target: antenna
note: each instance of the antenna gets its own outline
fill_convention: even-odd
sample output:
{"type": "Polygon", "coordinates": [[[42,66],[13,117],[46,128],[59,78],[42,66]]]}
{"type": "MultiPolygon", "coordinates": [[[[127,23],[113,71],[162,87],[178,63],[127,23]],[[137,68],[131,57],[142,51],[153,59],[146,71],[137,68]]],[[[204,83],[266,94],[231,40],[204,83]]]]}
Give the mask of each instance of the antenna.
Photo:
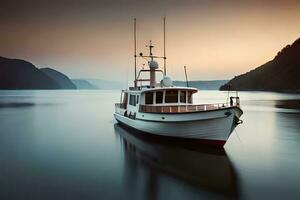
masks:
{"type": "Polygon", "coordinates": [[[146,45],[146,47],[149,47],[149,53],[150,51],[149,56],[151,59],[152,60],[153,60],[153,56],[152,49],[155,47],[152,45],[152,41],[150,39],[149,45],[146,45]]]}
{"type": "Polygon", "coordinates": [[[134,18],[134,59],[135,65],[134,63],[135,67],[135,76],[134,87],[137,88],[137,61],[136,48],[137,44],[136,37],[136,18],[134,18]]]}
{"type": "Polygon", "coordinates": [[[164,21],[163,26],[163,30],[164,44],[164,76],[166,76],[166,41],[165,32],[166,22],[166,18],[164,15],[164,18],[163,23],[164,21]]]}
{"type": "Polygon", "coordinates": [[[186,83],[187,87],[189,87],[187,73],[186,66],[184,66],[185,73],[186,83]]]}

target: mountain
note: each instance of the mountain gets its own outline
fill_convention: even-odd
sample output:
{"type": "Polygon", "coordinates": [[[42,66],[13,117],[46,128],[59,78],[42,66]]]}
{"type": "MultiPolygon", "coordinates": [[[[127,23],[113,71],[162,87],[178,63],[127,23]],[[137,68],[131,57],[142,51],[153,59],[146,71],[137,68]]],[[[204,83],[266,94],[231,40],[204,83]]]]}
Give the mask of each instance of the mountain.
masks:
{"type": "Polygon", "coordinates": [[[118,89],[122,89],[123,87],[123,86],[120,82],[116,81],[105,80],[99,79],[72,79],[72,82],[76,85],[78,89],[102,89],[107,90],[118,89]]]}
{"type": "Polygon", "coordinates": [[[93,85],[97,87],[99,89],[122,89],[123,87],[122,83],[118,82],[119,81],[114,81],[99,79],[85,79],[93,85]]]}
{"type": "Polygon", "coordinates": [[[62,73],[50,68],[41,68],[40,70],[49,77],[55,81],[59,84],[61,88],[66,89],[76,89],[76,85],[65,75],[62,73]]]}
{"type": "Polygon", "coordinates": [[[89,81],[82,79],[72,79],[71,81],[76,85],[77,89],[98,89],[96,86],[92,85],[89,81]]]}
{"type": "MultiPolygon", "coordinates": [[[[72,79],[72,82],[76,85],[78,89],[102,89],[106,90],[121,89],[125,87],[126,86],[121,83],[122,82],[99,79],[72,79]]],[[[214,80],[210,81],[189,81],[189,86],[205,90],[218,90],[221,85],[225,84],[228,80],[214,80]]],[[[186,86],[186,82],[184,81],[173,81],[174,86],[186,86]]]]}
{"type": "Polygon", "coordinates": [[[270,91],[295,92],[300,91],[300,37],[292,45],[288,45],[284,48],[276,55],[274,59],[249,72],[235,77],[227,83],[220,87],[220,90],[227,90],[229,86],[233,90],[247,90],[270,91]]]}
{"type": "Polygon", "coordinates": [[[23,60],[17,59],[12,59],[0,57],[0,89],[61,89],[60,85],[54,80],[49,77],[37,68],[31,63],[23,60]]]}
{"type": "MultiPolygon", "coordinates": [[[[209,81],[189,81],[188,83],[190,87],[194,87],[203,90],[218,90],[220,87],[221,86],[228,82],[228,80],[211,80],[209,81]]],[[[186,81],[173,81],[173,84],[176,86],[187,86],[186,81]]]]}
{"type": "Polygon", "coordinates": [[[76,87],[67,76],[53,69],[49,68],[43,68],[39,69],[29,62],[24,60],[18,59],[12,59],[8,58],[0,57],[0,89],[76,89],[76,87]]]}

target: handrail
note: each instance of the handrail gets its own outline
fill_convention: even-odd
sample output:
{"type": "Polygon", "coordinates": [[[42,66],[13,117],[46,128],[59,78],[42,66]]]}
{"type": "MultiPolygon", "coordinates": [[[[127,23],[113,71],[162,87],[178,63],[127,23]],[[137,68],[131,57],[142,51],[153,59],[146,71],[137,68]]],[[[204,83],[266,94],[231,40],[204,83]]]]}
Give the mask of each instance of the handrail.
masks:
{"type": "Polygon", "coordinates": [[[234,104],[230,105],[227,103],[218,103],[216,104],[209,104],[189,105],[168,105],[160,106],[144,105],[140,105],[139,110],[139,112],[143,112],[160,113],[177,113],[196,112],[201,111],[216,110],[234,106],[238,106],[238,104],[234,104]]]}
{"type": "MultiPolygon", "coordinates": [[[[240,106],[239,102],[232,102],[230,103],[220,103],[210,104],[206,104],[188,105],[190,104],[184,105],[164,105],[160,106],[148,105],[139,105],[139,112],[152,113],[185,113],[189,112],[208,111],[215,110],[232,107],[238,107],[240,106]]],[[[127,104],[123,103],[117,103],[115,104],[116,108],[127,109],[127,104]]]]}

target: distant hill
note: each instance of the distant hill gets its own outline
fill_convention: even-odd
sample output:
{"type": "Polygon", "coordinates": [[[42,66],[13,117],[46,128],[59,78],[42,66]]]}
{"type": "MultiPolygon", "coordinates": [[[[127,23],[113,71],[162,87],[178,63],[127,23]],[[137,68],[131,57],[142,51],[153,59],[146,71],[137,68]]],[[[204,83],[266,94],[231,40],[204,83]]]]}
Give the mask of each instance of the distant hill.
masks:
{"type": "Polygon", "coordinates": [[[76,87],[70,80],[67,76],[57,71],[50,68],[45,68],[39,69],[29,62],[24,60],[0,57],[0,89],[76,89],[76,87]]]}
{"type": "MultiPolygon", "coordinates": [[[[209,81],[190,81],[188,82],[190,87],[194,87],[203,90],[218,90],[220,87],[221,86],[228,82],[228,80],[211,80],[209,81]]],[[[186,86],[186,81],[173,81],[173,84],[176,86],[186,86]]]]}
{"type": "Polygon", "coordinates": [[[106,90],[115,89],[122,89],[123,87],[123,86],[120,82],[116,81],[105,80],[99,79],[72,79],[72,82],[76,85],[78,89],[108,89],[106,90]]]}
{"type": "Polygon", "coordinates": [[[300,37],[292,45],[288,45],[279,52],[274,59],[257,68],[246,73],[235,77],[227,83],[220,87],[220,90],[227,90],[229,84],[232,90],[249,90],[268,91],[272,91],[293,92],[300,91],[300,37]]]}
{"type": "Polygon", "coordinates": [[[89,81],[82,79],[72,79],[71,81],[76,85],[77,89],[98,89],[96,86],[92,85],[89,81]]]}
{"type": "Polygon", "coordinates": [[[66,89],[76,89],[76,85],[65,75],[62,73],[50,68],[41,68],[40,70],[52,79],[56,81],[60,86],[61,88],[66,89]]]}
{"type": "MultiPolygon", "coordinates": [[[[72,82],[76,85],[77,89],[108,89],[106,90],[121,89],[125,87],[123,86],[121,82],[115,81],[106,80],[98,79],[72,79],[72,82]]],[[[218,90],[221,85],[225,84],[228,80],[214,80],[210,81],[189,81],[189,86],[204,90],[218,90]]],[[[186,82],[184,81],[173,81],[173,84],[177,86],[186,86],[186,82]]]]}
{"type": "Polygon", "coordinates": [[[117,81],[113,81],[100,79],[87,79],[87,81],[88,81],[93,85],[100,89],[122,89],[123,87],[121,83],[117,81]]]}
{"type": "Polygon", "coordinates": [[[49,77],[37,68],[31,63],[23,60],[0,57],[0,89],[61,89],[60,85],[54,80],[49,77]]]}

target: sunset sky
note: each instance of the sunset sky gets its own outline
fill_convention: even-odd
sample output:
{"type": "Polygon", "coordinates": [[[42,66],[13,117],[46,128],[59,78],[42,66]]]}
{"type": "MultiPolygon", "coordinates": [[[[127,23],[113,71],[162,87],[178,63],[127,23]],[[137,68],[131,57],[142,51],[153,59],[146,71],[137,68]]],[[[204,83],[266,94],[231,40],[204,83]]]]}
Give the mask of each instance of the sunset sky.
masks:
{"type": "MultiPolygon", "coordinates": [[[[250,70],[266,62],[274,57],[280,49],[300,37],[300,1],[284,0],[252,0],[243,0],[239,1],[227,0],[154,0],[150,1],[142,0],[100,0],[96,1],[80,0],[30,0],[22,1],[12,0],[8,1],[3,0],[0,7],[0,56],[25,59],[40,67],[50,67],[58,70],[73,78],[94,78],[125,81],[133,78],[133,18],[137,17],[138,37],[138,50],[146,53],[145,44],[151,39],[155,45],[154,52],[161,56],[163,36],[162,27],[164,14],[167,19],[167,55],[168,71],[170,76],[177,80],[184,79],[183,66],[188,66],[189,75],[191,80],[229,79],[236,75],[250,70]]],[[[144,61],[138,63],[140,67],[144,61]]]]}

